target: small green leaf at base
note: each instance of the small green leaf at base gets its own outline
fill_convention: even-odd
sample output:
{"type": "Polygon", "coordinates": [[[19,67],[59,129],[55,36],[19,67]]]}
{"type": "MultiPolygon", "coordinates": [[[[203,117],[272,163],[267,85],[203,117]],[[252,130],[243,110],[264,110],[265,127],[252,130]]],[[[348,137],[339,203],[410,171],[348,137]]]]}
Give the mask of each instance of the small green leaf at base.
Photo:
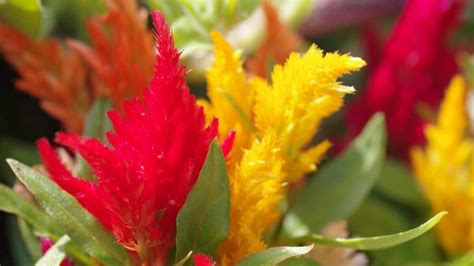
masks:
{"type": "Polygon", "coordinates": [[[25,165],[12,159],[7,159],[8,163],[18,178],[28,189],[33,194],[45,211],[52,219],[55,223],[59,225],[70,238],[79,246],[90,255],[95,257],[100,261],[107,265],[127,265],[129,262],[128,256],[124,249],[116,243],[115,239],[110,235],[94,217],[77,202],[75,198],[63,190],[47,177],[25,165]]]}
{"type": "Polygon", "coordinates": [[[229,229],[230,211],[230,196],[229,179],[227,173],[225,160],[218,142],[215,139],[210,146],[207,157],[197,180],[194,186],[190,192],[185,203],[179,213],[177,219],[176,254],[176,262],[187,255],[189,251],[198,252],[206,254],[214,254],[218,246],[226,237],[229,229]]]}
{"type": "Polygon", "coordinates": [[[314,245],[308,245],[310,246],[292,247],[273,247],[250,256],[244,259],[237,264],[237,266],[268,266],[275,265],[288,259],[297,256],[303,255],[309,253],[313,249],[314,245]]]}
{"type": "Polygon", "coordinates": [[[65,235],[58,240],[35,264],[35,266],[59,266],[65,257],[66,256],[65,249],[66,244],[70,241],[70,238],[66,235],[65,235]]]}
{"type": "Polygon", "coordinates": [[[294,239],[289,242],[293,243],[298,243],[313,242],[317,244],[327,245],[350,248],[361,250],[374,250],[387,248],[398,245],[413,239],[425,233],[437,224],[448,212],[441,212],[423,224],[413,229],[403,232],[388,235],[371,237],[361,238],[342,239],[325,237],[320,235],[315,234],[294,239]]]}

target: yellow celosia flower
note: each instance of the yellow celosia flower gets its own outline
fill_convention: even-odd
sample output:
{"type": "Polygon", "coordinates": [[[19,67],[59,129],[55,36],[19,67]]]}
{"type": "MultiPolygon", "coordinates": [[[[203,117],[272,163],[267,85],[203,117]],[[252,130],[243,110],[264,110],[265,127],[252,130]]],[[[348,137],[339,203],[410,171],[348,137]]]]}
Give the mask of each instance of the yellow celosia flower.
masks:
{"type": "Polygon", "coordinates": [[[426,196],[431,204],[434,213],[445,210],[450,212],[436,228],[443,248],[451,255],[459,254],[474,248],[474,138],[468,135],[468,120],[466,108],[466,84],[462,77],[457,76],[452,79],[439,113],[437,124],[428,126],[425,132],[427,140],[427,146],[424,150],[418,147],[412,150],[412,160],[416,176],[421,185],[426,196]]]}
{"type": "Polygon", "coordinates": [[[342,106],[344,94],[353,92],[354,88],[341,85],[338,80],[342,75],[359,69],[366,64],[362,59],[336,53],[324,53],[314,45],[303,55],[292,53],[284,66],[277,65],[272,74],[272,86],[267,85],[265,81],[261,81],[256,93],[254,109],[255,113],[254,120],[259,136],[268,129],[274,129],[283,141],[282,149],[285,156],[287,177],[290,182],[297,180],[307,173],[315,170],[317,163],[330,146],[327,140],[312,148],[305,150],[313,138],[322,120],[338,110],[342,106]]]}
{"type": "Polygon", "coordinates": [[[230,174],[231,198],[231,217],[229,234],[226,240],[221,244],[218,254],[222,265],[235,265],[235,263],[249,255],[266,248],[266,244],[262,240],[262,234],[271,227],[279,217],[277,207],[284,194],[283,190],[284,175],[282,171],[283,162],[274,132],[265,135],[261,141],[255,140],[251,147],[244,152],[241,160],[230,174]]]}
{"type": "Polygon", "coordinates": [[[251,110],[253,103],[253,91],[251,83],[247,78],[242,66],[242,61],[239,52],[234,52],[232,48],[217,31],[213,31],[211,34],[215,47],[214,46],[215,59],[211,68],[207,71],[206,76],[208,84],[207,93],[209,99],[212,104],[204,100],[199,100],[198,104],[203,105],[208,118],[219,117],[219,136],[221,139],[226,137],[232,130],[236,130],[236,138],[230,156],[233,163],[239,160],[242,155],[243,149],[248,147],[251,143],[250,135],[253,125],[249,119],[252,117],[251,110]]]}
{"type": "Polygon", "coordinates": [[[342,105],[344,95],[353,91],[352,87],[343,86],[336,80],[342,75],[359,69],[366,63],[361,59],[335,53],[324,54],[313,45],[304,55],[292,54],[285,65],[276,67],[272,74],[273,85],[257,77],[249,78],[243,69],[241,58],[218,32],[212,32],[211,36],[215,45],[214,51],[216,57],[212,66],[207,73],[209,102],[204,100],[200,101],[208,117],[219,117],[219,139],[225,138],[232,130],[236,130],[236,136],[228,164],[231,190],[231,225],[228,237],[219,248],[218,257],[222,265],[234,265],[237,261],[266,248],[262,238],[263,233],[269,230],[280,215],[277,207],[285,192],[286,182],[296,181],[307,173],[315,170],[318,162],[330,146],[329,142],[325,141],[313,147],[308,147],[317,130],[321,120],[338,110],[342,105]]]}

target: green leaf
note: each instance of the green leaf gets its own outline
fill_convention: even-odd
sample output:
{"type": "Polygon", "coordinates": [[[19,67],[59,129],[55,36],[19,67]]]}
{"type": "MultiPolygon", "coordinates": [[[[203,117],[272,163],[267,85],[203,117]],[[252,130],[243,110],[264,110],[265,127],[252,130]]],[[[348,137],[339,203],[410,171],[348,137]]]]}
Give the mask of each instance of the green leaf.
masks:
{"type": "Polygon", "coordinates": [[[33,165],[39,163],[39,158],[37,154],[35,145],[32,143],[21,141],[13,138],[5,137],[0,137],[0,179],[12,187],[17,179],[8,166],[5,161],[5,159],[10,158],[15,158],[24,162],[29,165],[33,165]]]}
{"type": "Polygon", "coordinates": [[[7,159],[8,163],[17,176],[35,197],[43,208],[56,223],[61,226],[65,233],[86,252],[105,264],[118,265],[123,265],[129,263],[127,254],[123,248],[117,244],[115,240],[90,213],[86,210],[70,195],[64,191],[48,178],[36,171],[23,164],[12,159],[7,159]]]}
{"type": "Polygon", "coordinates": [[[65,233],[53,222],[42,210],[37,207],[32,203],[21,197],[8,187],[0,184],[0,210],[16,215],[24,219],[36,229],[40,233],[48,235],[59,236],[65,233]]]}
{"type": "Polygon", "coordinates": [[[92,106],[86,118],[85,126],[83,135],[89,137],[93,137],[98,139],[105,143],[107,138],[105,136],[106,132],[112,130],[112,125],[106,114],[108,110],[112,109],[112,105],[110,100],[106,97],[101,97],[96,100],[92,106]]]}
{"type": "Polygon", "coordinates": [[[62,0],[43,0],[45,9],[45,14],[44,19],[46,20],[45,25],[42,30],[42,35],[48,35],[52,29],[53,31],[59,35],[87,40],[88,39],[87,28],[84,24],[86,20],[105,11],[104,1],[90,0],[70,0],[66,1],[62,0]]]}
{"type": "Polygon", "coordinates": [[[8,242],[11,257],[14,265],[33,265],[35,260],[33,259],[26,246],[22,239],[19,227],[17,221],[16,217],[11,216],[7,216],[5,220],[4,218],[6,228],[4,228],[6,235],[4,236],[2,235],[8,242]]]}
{"type": "MultiPolygon", "coordinates": [[[[353,215],[349,219],[349,233],[361,236],[375,236],[385,234],[389,234],[407,230],[419,224],[419,221],[415,221],[412,210],[403,208],[374,195],[370,195],[367,199],[353,215]]],[[[432,231],[431,231],[407,243],[385,250],[376,250],[367,252],[371,259],[371,265],[376,266],[392,266],[427,263],[439,263],[440,259],[439,249],[437,241],[432,231]]]]}
{"type": "Polygon", "coordinates": [[[309,246],[293,247],[273,247],[250,256],[244,259],[237,264],[237,266],[267,266],[275,265],[288,259],[293,257],[302,255],[306,254],[311,251],[314,245],[309,246]]]}
{"type": "Polygon", "coordinates": [[[66,244],[70,241],[70,238],[66,235],[65,235],[59,239],[36,263],[35,266],[59,266],[65,257],[66,256],[65,252],[65,248],[66,244]]]}
{"type": "Polygon", "coordinates": [[[31,256],[34,261],[38,260],[41,256],[41,245],[39,239],[33,232],[33,230],[30,225],[28,225],[26,221],[22,218],[18,217],[17,220],[20,234],[24,244],[31,256]]]}
{"type": "MultiPolygon", "coordinates": [[[[59,239],[65,232],[45,213],[35,205],[17,194],[8,187],[0,184],[0,210],[12,214],[17,215],[19,219],[25,221],[34,228],[35,232],[41,235],[46,235],[54,240],[59,239]]],[[[68,245],[68,253],[79,261],[87,264],[91,260],[75,245],[68,245]]],[[[25,242],[27,248],[31,248],[31,246],[36,244],[25,242]]],[[[22,224],[19,222],[19,229],[22,230],[22,224]]],[[[21,232],[25,240],[25,232],[21,232]]]]}
{"type": "Polygon", "coordinates": [[[176,254],[176,261],[186,256],[189,251],[199,252],[206,254],[214,254],[218,246],[226,237],[229,229],[230,211],[230,196],[229,179],[227,173],[225,160],[218,142],[215,139],[211,144],[203,167],[196,182],[188,196],[186,201],[179,213],[177,219],[176,254]]]}
{"type": "Polygon", "coordinates": [[[449,263],[442,265],[449,266],[470,266],[474,265],[474,251],[471,250],[459,258],[449,263]]]}
{"type": "Polygon", "coordinates": [[[388,235],[371,237],[343,239],[326,237],[314,234],[290,240],[290,243],[296,243],[313,242],[318,244],[327,245],[350,248],[361,250],[374,250],[387,248],[398,245],[411,240],[423,234],[436,225],[447,212],[441,212],[423,224],[413,229],[403,232],[388,235]]]}
{"type": "Polygon", "coordinates": [[[396,202],[404,205],[413,207],[419,210],[427,210],[429,206],[422,194],[418,184],[409,170],[401,163],[392,159],[387,159],[384,163],[380,176],[375,184],[374,191],[396,202]]]}
{"type": "Polygon", "coordinates": [[[0,21],[6,22],[8,24],[15,27],[31,36],[33,38],[37,36],[40,30],[42,18],[42,9],[41,5],[40,0],[0,0],[0,21]]]}
{"type": "Polygon", "coordinates": [[[350,216],[364,200],[370,191],[379,175],[384,160],[386,137],[383,114],[375,114],[367,124],[361,134],[357,137],[343,154],[328,162],[323,166],[302,190],[298,192],[295,201],[284,218],[280,235],[281,240],[297,237],[319,232],[324,226],[333,221],[344,219],[350,216]]]}
{"type": "MultiPolygon", "coordinates": [[[[83,135],[87,137],[91,137],[96,138],[100,140],[104,143],[107,143],[106,136],[106,132],[112,130],[112,125],[106,114],[106,112],[112,108],[111,101],[105,97],[101,97],[96,100],[92,106],[86,118],[84,131],[83,135]]],[[[73,172],[74,176],[76,176],[87,179],[92,180],[95,178],[90,172],[90,167],[84,159],[83,159],[78,152],[76,155],[77,161],[74,168],[73,172]]]]}

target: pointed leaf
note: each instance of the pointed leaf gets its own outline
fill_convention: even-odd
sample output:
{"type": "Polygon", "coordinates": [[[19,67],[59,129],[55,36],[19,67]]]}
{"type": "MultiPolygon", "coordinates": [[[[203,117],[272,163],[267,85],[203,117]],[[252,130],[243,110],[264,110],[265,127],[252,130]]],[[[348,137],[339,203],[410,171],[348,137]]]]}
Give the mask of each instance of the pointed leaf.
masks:
{"type": "Polygon", "coordinates": [[[244,259],[237,264],[237,266],[267,266],[275,265],[288,259],[293,257],[302,255],[306,254],[312,250],[314,245],[309,246],[293,247],[274,247],[255,254],[244,259]]]}
{"type": "Polygon", "coordinates": [[[101,97],[96,100],[92,106],[86,118],[85,126],[83,135],[89,137],[93,137],[98,139],[105,143],[107,141],[105,135],[106,132],[112,130],[112,125],[110,121],[107,117],[106,112],[112,108],[111,101],[105,97],[101,97]]]}
{"type": "Polygon", "coordinates": [[[124,249],[116,243],[115,239],[103,228],[101,224],[70,195],[45,176],[25,165],[12,159],[7,159],[8,163],[17,176],[35,197],[40,204],[55,222],[62,227],[66,234],[84,250],[105,264],[120,265],[128,264],[128,257],[124,249]]]}
{"type": "Polygon", "coordinates": [[[19,231],[24,244],[31,256],[34,261],[38,260],[41,256],[41,246],[39,238],[34,234],[33,229],[23,218],[18,217],[17,220],[19,231]]]}
{"type": "Polygon", "coordinates": [[[59,239],[36,263],[35,266],[59,266],[65,257],[66,256],[65,252],[65,248],[66,244],[70,241],[70,238],[66,235],[65,235],[59,239]]]}
{"type": "Polygon", "coordinates": [[[353,142],[344,153],[324,165],[302,190],[298,192],[295,202],[284,218],[280,235],[281,240],[287,239],[319,232],[324,226],[333,221],[345,219],[354,212],[367,196],[379,175],[384,160],[386,137],[383,114],[376,114],[369,121],[362,132],[353,142]]]}
{"type": "Polygon", "coordinates": [[[225,160],[218,142],[215,139],[211,144],[205,163],[194,186],[189,194],[186,202],[180,211],[177,218],[176,255],[176,262],[187,255],[190,250],[196,253],[215,254],[217,247],[226,237],[229,229],[230,211],[230,195],[229,180],[227,173],[225,160]]]}
{"type": "Polygon", "coordinates": [[[419,185],[408,168],[401,163],[392,159],[388,159],[384,162],[380,177],[375,184],[374,191],[399,203],[408,206],[414,207],[420,210],[425,210],[429,209],[429,205],[426,201],[421,192],[419,185]]]}
{"type": "MultiPolygon", "coordinates": [[[[397,205],[387,201],[374,195],[370,195],[355,213],[348,219],[349,225],[349,232],[354,235],[361,236],[374,236],[405,231],[419,224],[415,216],[412,209],[405,209],[397,205]]],[[[419,264],[427,262],[440,262],[440,257],[439,246],[433,231],[429,231],[422,236],[404,244],[385,250],[375,250],[367,252],[371,259],[371,265],[378,266],[394,266],[412,264],[419,264]]]]}
{"type": "MultiPolygon", "coordinates": [[[[86,118],[84,131],[83,135],[87,137],[92,137],[100,140],[104,143],[107,143],[106,136],[106,132],[112,130],[112,125],[110,121],[107,117],[106,112],[112,108],[111,101],[105,97],[101,97],[96,100],[92,106],[86,118]]],[[[75,176],[92,180],[95,178],[91,173],[91,168],[78,152],[76,155],[77,161],[74,168],[73,172],[75,176]]]]}
{"type": "Polygon", "coordinates": [[[314,234],[290,240],[291,243],[298,243],[313,242],[318,244],[327,245],[350,248],[361,250],[374,250],[387,248],[398,245],[413,239],[425,233],[437,224],[448,212],[441,212],[423,224],[413,229],[403,232],[388,235],[371,237],[343,239],[326,237],[314,234]]]}

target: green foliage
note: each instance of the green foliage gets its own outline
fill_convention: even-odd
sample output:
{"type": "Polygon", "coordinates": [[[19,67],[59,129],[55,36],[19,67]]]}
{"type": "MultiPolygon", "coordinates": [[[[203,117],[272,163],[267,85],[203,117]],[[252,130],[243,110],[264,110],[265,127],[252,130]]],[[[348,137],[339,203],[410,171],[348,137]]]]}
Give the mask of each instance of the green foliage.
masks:
{"type": "Polygon", "coordinates": [[[0,184],[0,210],[13,214],[24,219],[34,227],[36,231],[42,234],[52,236],[59,236],[63,234],[63,233],[53,221],[40,209],[31,203],[14,192],[9,188],[5,186],[0,184]]]}
{"type": "MultiPolygon", "coordinates": [[[[370,196],[353,215],[349,219],[349,231],[354,235],[374,236],[389,233],[394,233],[406,230],[415,225],[415,221],[410,220],[410,213],[406,210],[374,196],[370,196]]],[[[371,258],[372,265],[389,266],[405,265],[412,263],[428,263],[439,262],[439,252],[435,237],[432,232],[427,232],[426,234],[407,243],[392,248],[388,250],[380,250],[368,252],[368,254],[371,258]]]]}
{"type": "Polygon", "coordinates": [[[21,238],[33,260],[38,260],[41,256],[41,245],[38,237],[34,234],[33,229],[25,220],[19,217],[18,216],[17,221],[19,230],[21,238]]]}
{"type": "Polygon", "coordinates": [[[46,212],[64,231],[67,235],[85,251],[107,265],[126,265],[128,263],[128,257],[124,249],[116,243],[115,239],[106,231],[105,231],[100,223],[71,196],[60,188],[48,178],[36,171],[23,164],[11,159],[7,159],[8,163],[17,176],[28,189],[35,197],[46,212]]]}
{"type": "Polygon", "coordinates": [[[189,194],[185,203],[179,213],[177,219],[176,254],[176,261],[185,257],[189,251],[198,252],[210,255],[215,254],[217,247],[226,237],[228,232],[230,220],[230,196],[229,179],[227,173],[225,160],[218,142],[215,139],[211,144],[206,160],[195,184],[189,194]]]}
{"type": "Polygon", "coordinates": [[[101,97],[96,100],[92,106],[86,118],[84,131],[83,135],[89,137],[93,137],[98,139],[105,143],[106,141],[105,132],[112,130],[112,125],[106,114],[106,112],[112,109],[112,105],[110,99],[105,97],[101,97]]]}
{"type": "Polygon", "coordinates": [[[302,190],[297,192],[295,203],[290,208],[282,223],[282,230],[280,234],[280,239],[293,238],[319,232],[322,228],[330,222],[347,218],[354,212],[365,199],[379,175],[384,160],[386,137],[383,115],[377,113],[370,120],[362,132],[353,142],[343,154],[323,165],[323,166],[302,190]]]}
{"type": "Polygon", "coordinates": [[[16,158],[16,159],[24,162],[29,165],[33,165],[39,163],[39,158],[36,152],[36,149],[34,144],[7,137],[0,137],[0,180],[6,183],[11,187],[17,179],[11,170],[5,162],[5,159],[10,158],[16,158]]]}
{"type": "MultiPolygon", "coordinates": [[[[108,110],[112,109],[112,105],[110,99],[105,97],[101,97],[96,100],[92,106],[86,118],[85,122],[85,126],[84,130],[83,135],[87,137],[92,137],[100,140],[104,143],[107,143],[106,136],[106,132],[112,130],[112,125],[106,114],[108,110]]],[[[81,154],[76,153],[76,157],[77,159],[74,170],[74,175],[79,177],[84,178],[91,180],[94,178],[90,171],[90,167],[84,159],[79,155],[81,154]]]]}
{"type": "Polygon", "coordinates": [[[369,237],[355,238],[345,239],[326,237],[314,234],[290,240],[291,243],[313,242],[319,244],[350,248],[361,250],[372,250],[383,249],[395,246],[411,240],[423,234],[436,225],[447,212],[441,212],[423,224],[417,227],[407,231],[388,235],[369,237]]]}
{"type": "Polygon", "coordinates": [[[44,25],[42,31],[42,35],[47,35],[52,31],[60,35],[77,38],[84,40],[88,40],[87,30],[85,26],[85,21],[93,15],[101,14],[105,10],[104,1],[92,0],[70,0],[66,1],[62,0],[44,0],[44,25]]]}
{"type": "Polygon", "coordinates": [[[401,163],[392,159],[388,159],[384,162],[380,177],[377,181],[374,188],[375,192],[402,205],[409,206],[421,211],[429,209],[429,206],[422,194],[419,186],[411,172],[401,163]]]}
{"type": "Polygon", "coordinates": [[[237,266],[257,266],[255,265],[264,266],[268,266],[275,265],[288,259],[293,257],[302,255],[306,254],[312,250],[313,245],[308,246],[294,247],[275,247],[267,249],[263,251],[259,252],[244,259],[237,264],[237,266]]]}
{"type": "Polygon", "coordinates": [[[35,266],[59,266],[66,255],[65,251],[65,247],[71,239],[66,235],[63,235],[57,242],[36,262],[35,266]]]}
{"type": "Polygon", "coordinates": [[[10,25],[15,27],[33,37],[38,36],[41,27],[42,17],[42,13],[41,15],[42,8],[40,0],[0,0],[0,20],[10,25]]]}
{"type": "MultiPolygon", "coordinates": [[[[265,23],[261,7],[261,0],[215,0],[211,1],[205,0],[145,0],[151,9],[161,10],[171,27],[177,47],[183,50],[182,57],[186,65],[193,70],[190,77],[196,79],[202,79],[204,71],[210,66],[212,56],[212,44],[209,33],[214,29],[224,34],[229,41],[238,49],[243,49],[244,53],[252,53],[259,44],[265,35],[265,23]]],[[[308,15],[312,8],[314,0],[296,0],[290,1],[275,0],[271,1],[280,14],[283,21],[289,22],[295,28],[308,15]]]]}

